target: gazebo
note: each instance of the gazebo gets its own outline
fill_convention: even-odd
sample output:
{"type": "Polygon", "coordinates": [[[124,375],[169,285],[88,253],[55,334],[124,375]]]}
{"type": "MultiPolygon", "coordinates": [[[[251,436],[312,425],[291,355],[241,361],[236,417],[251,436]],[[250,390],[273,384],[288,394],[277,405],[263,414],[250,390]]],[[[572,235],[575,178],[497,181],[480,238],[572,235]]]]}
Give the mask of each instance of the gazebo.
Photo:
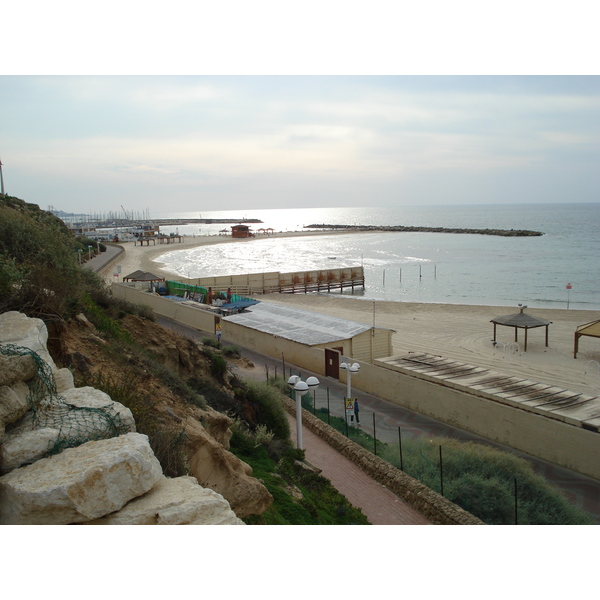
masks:
{"type": "Polygon", "coordinates": [[[579,337],[584,336],[596,337],[600,338],[600,319],[592,322],[577,327],[574,338],[574,358],[577,358],[577,354],[579,345],[579,337]]]}
{"type": "Polygon", "coordinates": [[[123,278],[123,282],[127,281],[138,282],[150,282],[165,281],[164,277],[160,277],[148,272],[144,272],[140,270],[138,270],[124,277],[123,278]]]}
{"type": "Polygon", "coordinates": [[[546,327],[545,346],[548,347],[548,329],[551,322],[544,319],[534,317],[523,312],[526,307],[522,307],[519,313],[496,317],[490,321],[494,324],[494,333],[493,342],[496,342],[496,326],[501,325],[515,328],[515,343],[518,338],[518,329],[520,328],[525,330],[524,345],[524,351],[527,351],[527,335],[528,329],[540,327],[546,327]]]}

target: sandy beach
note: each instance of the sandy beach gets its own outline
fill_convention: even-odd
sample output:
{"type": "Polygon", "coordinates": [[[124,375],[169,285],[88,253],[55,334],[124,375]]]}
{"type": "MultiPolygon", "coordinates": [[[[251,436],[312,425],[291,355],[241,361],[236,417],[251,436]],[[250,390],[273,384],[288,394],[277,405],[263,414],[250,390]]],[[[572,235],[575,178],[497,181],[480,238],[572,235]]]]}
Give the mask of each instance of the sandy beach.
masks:
{"type": "MultiPolygon", "coordinates": [[[[307,294],[270,294],[259,298],[265,301],[289,304],[317,312],[394,330],[393,341],[394,354],[405,354],[409,352],[425,352],[469,364],[485,367],[514,376],[593,395],[600,395],[600,366],[592,361],[600,362],[600,339],[588,337],[580,338],[578,358],[573,358],[574,333],[577,326],[600,318],[600,311],[527,308],[526,313],[552,322],[549,328],[549,347],[545,347],[545,327],[529,329],[527,352],[523,352],[524,329],[518,331],[520,352],[511,351],[508,345],[514,341],[514,328],[497,326],[497,346],[493,345],[493,325],[490,321],[495,317],[518,312],[518,307],[505,307],[373,301],[339,295],[307,294]]],[[[225,243],[252,243],[252,239],[242,240],[221,236],[183,238],[183,242],[170,245],[142,246],[131,243],[121,244],[126,250],[114,264],[101,274],[108,283],[118,280],[113,275],[116,265],[121,265],[121,277],[139,269],[167,277],[179,278],[160,269],[154,259],[164,253],[206,244],[225,243]]],[[[332,235],[332,231],[322,232],[277,232],[274,237],[297,235],[332,235]]]]}

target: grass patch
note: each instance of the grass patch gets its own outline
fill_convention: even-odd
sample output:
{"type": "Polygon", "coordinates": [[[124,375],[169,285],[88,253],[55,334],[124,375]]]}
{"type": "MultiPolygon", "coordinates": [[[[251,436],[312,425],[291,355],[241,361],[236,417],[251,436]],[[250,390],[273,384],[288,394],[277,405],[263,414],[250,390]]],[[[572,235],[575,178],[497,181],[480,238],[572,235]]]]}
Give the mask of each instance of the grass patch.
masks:
{"type": "Polygon", "coordinates": [[[258,443],[255,435],[239,426],[234,427],[231,442],[231,451],[242,460],[252,467],[254,476],[261,480],[275,500],[270,508],[261,515],[250,515],[243,520],[248,524],[263,525],[352,525],[369,524],[362,511],[352,506],[345,497],[338,493],[327,479],[298,465],[297,460],[303,458],[303,452],[293,449],[290,444],[286,445],[278,459],[270,454],[268,446],[263,443],[258,443]]]}

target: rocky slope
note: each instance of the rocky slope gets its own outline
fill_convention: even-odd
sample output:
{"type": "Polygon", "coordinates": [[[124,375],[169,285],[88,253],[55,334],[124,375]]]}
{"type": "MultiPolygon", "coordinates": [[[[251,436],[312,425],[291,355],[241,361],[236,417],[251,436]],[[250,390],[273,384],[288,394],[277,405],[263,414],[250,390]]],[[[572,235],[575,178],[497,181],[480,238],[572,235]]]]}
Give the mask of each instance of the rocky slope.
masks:
{"type": "MultiPolygon", "coordinates": [[[[1,437],[0,523],[236,523],[241,523],[239,518],[251,514],[261,514],[273,501],[263,484],[251,476],[251,468],[228,451],[232,419],[208,407],[186,403],[157,376],[152,374],[134,354],[112,353],[109,342],[82,314],[67,324],[51,327],[50,338],[43,322],[16,312],[0,314],[0,431],[1,437]],[[139,433],[131,411],[101,391],[89,385],[75,385],[101,376],[104,381],[122,381],[133,373],[141,379],[154,430],[160,432],[178,431],[188,473],[182,477],[166,477],[146,435],[139,433]],[[81,411],[93,417],[92,424],[81,425],[81,411]],[[108,413],[113,429],[107,434],[104,419],[108,413]]],[[[210,365],[198,346],[167,331],[150,321],[131,315],[121,320],[122,326],[140,347],[153,351],[164,367],[186,378],[201,373],[206,378],[210,365]]],[[[234,398],[232,383],[226,376],[222,382],[213,381],[224,398],[234,398]]]]}

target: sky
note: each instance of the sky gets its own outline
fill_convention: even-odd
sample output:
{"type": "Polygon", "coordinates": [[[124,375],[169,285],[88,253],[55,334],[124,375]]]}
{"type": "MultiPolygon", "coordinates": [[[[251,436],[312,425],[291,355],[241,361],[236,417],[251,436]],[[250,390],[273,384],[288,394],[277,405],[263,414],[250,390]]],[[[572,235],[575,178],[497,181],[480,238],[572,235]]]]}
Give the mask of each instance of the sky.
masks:
{"type": "MultiPolygon", "coordinates": [[[[122,49],[124,25],[115,25],[97,14],[104,44],[91,53],[77,29],[75,44],[64,41],[62,31],[43,29],[43,18],[29,37],[50,41],[19,66],[0,72],[0,151],[6,192],[42,207],[87,214],[125,209],[157,216],[178,212],[274,208],[566,202],[600,202],[600,78],[585,63],[574,72],[552,30],[535,49],[554,49],[552,67],[523,53],[507,65],[492,60],[520,43],[533,43],[530,36],[478,31],[475,38],[491,37],[483,65],[472,35],[462,47],[453,32],[426,54],[423,39],[410,35],[411,25],[401,19],[390,24],[379,15],[376,32],[369,28],[370,15],[333,13],[352,32],[361,26],[366,44],[377,45],[378,54],[348,43],[348,36],[325,36],[328,21],[307,23],[300,14],[274,15],[300,24],[269,35],[282,46],[265,46],[260,29],[243,39],[241,27],[249,12],[229,20],[229,27],[239,36],[233,53],[222,38],[209,37],[213,44],[197,42],[194,54],[179,52],[170,69],[161,61],[168,50],[154,30],[141,29],[142,41],[136,50],[148,49],[147,62],[130,62],[131,52],[108,52],[114,45],[122,49]],[[412,69],[387,61],[388,49],[411,51],[412,69]],[[294,46],[302,38],[297,31],[318,33],[311,44],[329,52],[309,54],[308,45],[294,46]],[[389,32],[408,41],[390,46],[389,32]],[[112,39],[102,27],[112,27],[116,34],[112,39]],[[451,59],[461,59],[470,56],[464,67],[451,59]],[[309,60],[286,60],[306,54],[309,60]],[[424,53],[425,62],[414,59],[424,53]]],[[[169,17],[159,14],[155,16],[172,45],[196,31],[196,40],[205,40],[212,21],[200,20],[189,26],[181,19],[175,32],[169,30],[169,17]]],[[[579,17],[575,39],[586,43],[586,20],[579,17]]],[[[430,22],[437,40],[441,25],[439,20],[430,22]]],[[[47,18],[58,12],[41,5],[47,18]]],[[[562,13],[555,18],[569,22],[562,13]]]]}

